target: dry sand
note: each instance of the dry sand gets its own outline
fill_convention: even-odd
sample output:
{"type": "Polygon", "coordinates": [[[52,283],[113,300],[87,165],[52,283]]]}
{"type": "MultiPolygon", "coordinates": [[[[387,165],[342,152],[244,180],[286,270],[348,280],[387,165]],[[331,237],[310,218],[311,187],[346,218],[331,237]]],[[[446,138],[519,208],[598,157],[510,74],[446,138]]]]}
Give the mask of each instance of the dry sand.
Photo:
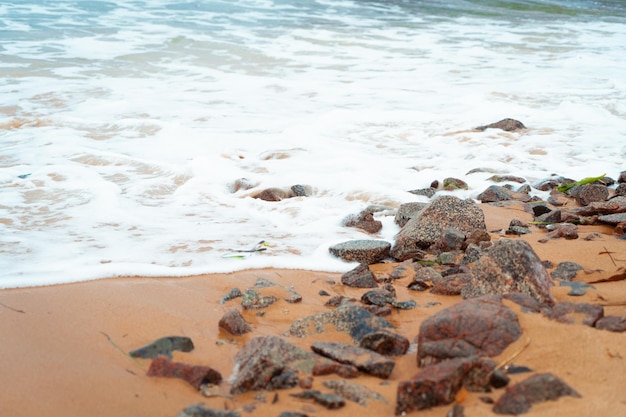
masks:
{"type": "MultiPolygon", "coordinates": [[[[387,403],[376,401],[366,408],[349,401],[343,409],[328,410],[307,400],[299,400],[287,395],[297,389],[265,393],[266,403],[251,393],[230,398],[228,382],[223,382],[216,397],[206,398],[182,380],[146,377],[149,360],[133,360],[125,353],[163,336],[176,335],[191,337],[196,348],[190,353],[174,352],[174,361],[214,367],[227,379],[232,373],[234,355],[247,340],[258,335],[282,335],[297,318],[327,310],[324,304],[328,298],[319,295],[320,290],[359,298],[364,291],[340,285],[340,274],[292,270],[252,270],[228,274],[203,275],[185,278],[121,278],[47,287],[0,290],[0,416],[129,416],[172,417],[189,405],[200,403],[219,409],[236,409],[244,416],[277,416],[283,411],[297,411],[313,416],[340,416],[358,413],[381,416],[394,416],[397,383],[417,373],[415,346],[407,354],[397,359],[394,371],[388,380],[362,376],[349,382],[366,385],[384,396],[387,403]],[[302,302],[292,305],[280,299],[260,316],[257,311],[241,311],[254,332],[235,338],[218,330],[218,321],[228,309],[241,309],[241,298],[220,305],[221,297],[232,287],[252,287],[259,276],[285,286],[291,286],[304,297],[302,302]]],[[[517,354],[513,363],[527,366],[538,372],[552,372],[579,392],[583,398],[566,397],[533,406],[527,416],[626,416],[626,335],[599,330],[580,324],[568,325],[551,321],[538,314],[521,313],[515,305],[508,303],[517,313],[525,334],[497,359],[506,360],[517,354]]],[[[541,259],[557,264],[562,261],[574,261],[586,268],[575,279],[592,282],[623,274],[626,267],[626,242],[612,235],[612,228],[603,226],[580,226],[580,239],[536,242],[546,234],[537,228],[523,238],[531,244],[541,259]],[[590,233],[600,233],[594,240],[583,240],[590,233]]],[[[395,311],[388,319],[398,326],[398,332],[413,340],[423,319],[461,300],[458,296],[439,296],[424,292],[409,292],[406,279],[394,282],[399,300],[415,299],[422,307],[413,310],[395,311]],[[440,305],[424,307],[429,301],[438,301],[440,305]]],[[[600,303],[605,306],[605,315],[626,315],[626,281],[598,282],[582,297],[567,296],[568,287],[554,287],[553,294],[560,301],[600,303]]],[[[483,205],[489,230],[506,228],[513,217],[528,221],[532,218],[517,206],[499,208],[483,205]]],[[[488,394],[473,393],[457,398],[464,405],[466,417],[493,415],[491,407],[478,397],[500,398],[502,389],[488,394]]],[[[446,416],[450,405],[410,414],[424,416],[446,416]]],[[[315,338],[286,337],[290,342],[307,349],[315,338]]],[[[329,340],[347,341],[346,336],[331,332],[320,337],[329,340]]],[[[323,380],[339,378],[338,376],[315,377],[313,387],[323,389],[323,380]]],[[[375,274],[388,271],[391,264],[371,266],[375,274]]],[[[531,374],[513,375],[513,381],[524,379],[531,374]]],[[[492,240],[505,236],[492,232],[492,240]]],[[[276,286],[278,293],[287,291],[276,286]]]]}

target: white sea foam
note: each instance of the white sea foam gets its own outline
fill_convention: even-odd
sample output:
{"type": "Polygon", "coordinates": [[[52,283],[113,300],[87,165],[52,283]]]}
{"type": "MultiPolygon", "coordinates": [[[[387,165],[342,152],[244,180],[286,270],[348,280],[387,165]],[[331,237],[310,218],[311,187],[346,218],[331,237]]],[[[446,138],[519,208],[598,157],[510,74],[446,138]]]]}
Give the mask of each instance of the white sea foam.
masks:
{"type": "MultiPolygon", "coordinates": [[[[475,198],[488,184],[489,173],[465,174],[473,168],[482,167],[527,178],[531,183],[555,173],[574,178],[605,174],[616,177],[626,166],[626,84],[621,63],[626,53],[626,27],[623,9],[610,16],[522,16],[513,11],[498,11],[494,16],[458,12],[435,2],[267,1],[181,3],[176,1],[94,2],[67,1],[53,6],[34,0],[0,7],[0,214],[0,287],[43,285],[126,275],[175,276],[266,267],[344,271],[353,267],[328,255],[330,244],[361,237],[391,240],[398,230],[389,214],[378,214],[384,229],[375,237],[341,225],[344,218],[372,204],[397,205],[425,199],[407,192],[452,175],[467,180],[471,190],[455,193],[461,198],[475,198]],[[269,187],[289,187],[295,184],[311,185],[314,195],[269,203],[249,197],[253,192],[269,187]],[[493,128],[479,133],[471,128],[506,117],[522,120],[530,129],[510,134],[493,128]],[[253,247],[263,239],[269,243],[267,250],[241,258],[227,257],[253,247]],[[244,177],[256,188],[232,192],[232,183],[244,177]]],[[[459,0],[459,8],[475,7],[459,0]]]]}

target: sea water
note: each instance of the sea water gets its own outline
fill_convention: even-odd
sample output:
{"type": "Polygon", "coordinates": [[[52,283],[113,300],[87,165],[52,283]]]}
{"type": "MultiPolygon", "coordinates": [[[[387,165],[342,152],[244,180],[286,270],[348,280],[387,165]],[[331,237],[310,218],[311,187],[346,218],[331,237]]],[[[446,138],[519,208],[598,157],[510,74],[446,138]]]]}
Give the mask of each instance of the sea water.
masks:
{"type": "Polygon", "coordinates": [[[373,204],[397,207],[403,203],[428,200],[407,191],[427,187],[434,181],[453,176],[467,181],[470,190],[451,193],[472,200],[489,185],[492,172],[522,176],[531,184],[556,173],[573,179],[606,174],[615,178],[626,166],[626,2],[581,0],[511,1],[479,0],[143,0],[12,0],[0,2],[0,288],[44,285],[119,276],[177,276],[267,267],[346,271],[355,266],[331,257],[328,246],[351,239],[381,239],[392,241],[398,229],[389,210],[376,215],[384,226],[375,236],[343,226],[343,219],[373,204]],[[296,184],[309,186],[312,195],[268,203],[250,196],[268,187],[288,188],[296,184]],[[510,116],[523,122],[529,129],[517,132],[472,129],[510,116]],[[243,177],[252,188],[235,190],[235,182],[243,177]],[[244,253],[262,241],[264,251],[244,253]]]}

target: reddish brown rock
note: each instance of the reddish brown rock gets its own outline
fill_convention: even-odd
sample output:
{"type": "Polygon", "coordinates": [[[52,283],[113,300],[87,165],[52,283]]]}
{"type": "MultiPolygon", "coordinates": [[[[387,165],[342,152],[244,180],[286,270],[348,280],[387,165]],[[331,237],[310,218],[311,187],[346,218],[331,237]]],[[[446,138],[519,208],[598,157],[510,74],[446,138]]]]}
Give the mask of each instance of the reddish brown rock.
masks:
{"type": "Polygon", "coordinates": [[[498,414],[518,415],[528,412],[533,404],[539,403],[549,400],[555,400],[563,396],[570,396],[580,398],[580,395],[568,385],[557,377],[549,373],[535,375],[528,378],[519,383],[507,388],[505,392],[498,400],[494,406],[493,411],[498,414]]]}
{"type": "Polygon", "coordinates": [[[416,410],[422,410],[441,405],[449,404],[453,402],[457,393],[463,385],[466,389],[473,391],[482,391],[487,389],[491,375],[496,366],[495,362],[485,358],[480,358],[474,357],[452,359],[426,366],[410,380],[399,382],[397,390],[397,401],[395,414],[399,415],[416,410]]]}
{"type": "Polygon", "coordinates": [[[238,336],[249,332],[252,330],[249,324],[245,321],[243,317],[239,311],[235,309],[230,309],[232,310],[227,311],[224,315],[220,320],[218,324],[219,327],[232,335],[238,336]]]}
{"type": "Polygon", "coordinates": [[[389,377],[395,365],[394,361],[384,356],[370,350],[343,343],[335,342],[314,342],[311,347],[313,351],[319,354],[332,359],[338,362],[354,366],[361,371],[377,377],[385,379],[389,377]]]}
{"type": "Polygon", "coordinates": [[[608,188],[605,184],[592,183],[580,186],[573,195],[574,195],[578,204],[582,206],[586,206],[593,202],[600,202],[608,200],[609,194],[608,188]]]}
{"type": "Polygon", "coordinates": [[[148,376],[178,378],[183,379],[199,391],[202,384],[212,384],[217,385],[222,381],[222,377],[219,372],[207,366],[203,366],[189,365],[184,363],[174,362],[164,356],[159,356],[153,360],[147,373],[148,376]]]}
{"type": "Polygon", "coordinates": [[[331,360],[317,360],[312,370],[312,375],[317,376],[321,376],[326,375],[335,374],[343,378],[356,378],[359,374],[359,370],[355,367],[351,365],[346,364],[342,364],[338,362],[331,360]]]}
{"type": "Polygon", "coordinates": [[[471,274],[467,273],[457,273],[459,274],[454,274],[443,277],[435,282],[430,292],[434,294],[445,295],[460,295],[463,289],[468,283],[471,279],[471,274]]]}
{"type": "Polygon", "coordinates": [[[420,367],[447,359],[472,355],[488,356],[492,357],[498,355],[511,343],[518,339],[522,332],[518,319],[514,312],[502,304],[501,297],[497,296],[485,296],[480,298],[463,301],[439,312],[423,321],[418,336],[418,349],[417,360],[420,367]]]}
{"type": "Polygon", "coordinates": [[[375,219],[372,211],[367,209],[356,215],[351,215],[345,218],[343,221],[344,226],[349,227],[353,227],[358,228],[370,234],[374,234],[378,232],[382,229],[382,222],[375,219]]]}

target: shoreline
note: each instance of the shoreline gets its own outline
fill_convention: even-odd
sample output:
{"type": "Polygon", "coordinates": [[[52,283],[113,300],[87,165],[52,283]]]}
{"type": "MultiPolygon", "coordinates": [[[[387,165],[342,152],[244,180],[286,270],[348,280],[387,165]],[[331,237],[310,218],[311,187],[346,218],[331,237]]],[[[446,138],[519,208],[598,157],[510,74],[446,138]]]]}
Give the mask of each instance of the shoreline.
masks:
{"type": "MultiPolygon", "coordinates": [[[[228,379],[233,372],[234,356],[247,341],[256,336],[279,335],[297,346],[308,349],[313,340],[341,341],[341,335],[331,331],[314,337],[297,338],[283,335],[295,319],[330,309],[324,305],[329,297],[320,296],[320,291],[359,299],[364,290],[341,285],[341,273],[273,269],[259,269],[227,273],[174,278],[114,278],[65,284],[0,290],[0,334],[4,335],[0,350],[0,414],[13,416],[60,415],[174,416],[189,405],[202,403],[211,408],[236,410],[242,415],[278,416],[282,411],[295,411],[314,416],[335,416],[367,410],[369,414],[394,416],[397,383],[418,373],[414,341],[425,318],[462,300],[461,296],[445,296],[407,290],[406,279],[394,281],[399,300],[413,299],[423,306],[433,301],[441,304],[406,311],[394,310],[388,318],[412,344],[408,354],[394,358],[396,367],[388,380],[362,375],[350,382],[363,384],[382,395],[386,402],[377,401],[365,408],[350,401],[341,410],[328,410],[310,401],[290,397],[298,388],[265,393],[261,397],[256,391],[230,397],[228,379]],[[189,336],[196,347],[190,352],[174,352],[174,361],[209,366],[220,372],[224,378],[215,397],[206,397],[180,379],[146,377],[150,360],[129,358],[126,353],[158,338],[172,335],[189,336]],[[274,291],[280,300],[262,311],[241,309],[241,300],[219,301],[232,287],[246,288],[254,285],[257,278],[264,278],[278,284],[274,291]],[[218,323],[227,310],[239,309],[253,331],[242,336],[231,336],[219,328],[218,323]],[[303,296],[300,303],[288,303],[281,298],[289,286],[303,296]]],[[[533,406],[527,416],[551,415],[557,417],[576,415],[608,416],[626,414],[626,333],[614,333],[578,324],[562,324],[537,314],[522,313],[518,305],[507,302],[519,317],[525,335],[501,354],[508,357],[520,349],[514,363],[527,366],[537,372],[553,372],[581,394],[581,398],[565,397],[533,406]]],[[[506,228],[513,217],[529,222],[532,216],[514,205],[505,207],[481,204],[492,240],[503,238],[523,239],[529,242],[541,260],[550,262],[575,261],[585,268],[574,280],[594,283],[584,296],[568,296],[569,287],[553,286],[551,292],[558,301],[603,304],[606,315],[626,316],[626,283],[622,280],[603,282],[626,265],[624,242],[617,239],[609,226],[579,226],[579,238],[575,240],[556,239],[538,243],[546,232],[534,227],[531,234],[518,237],[505,236],[493,231],[506,228]],[[601,235],[593,240],[583,240],[591,232],[601,235]]],[[[465,408],[465,416],[494,415],[481,396],[498,399],[502,389],[483,395],[471,393],[458,400],[465,408]]],[[[452,405],[411,413],[407,415],[444,416],[452,405]]],[[[313,388],[324,390],[322,382],[337,375],[313,377],[313,388]]],[[[383,273],[393,264],[377,264],[369,266],[375,275],[383,273]]],[[[529,375],[511,376],[517,382],[529,375]]]]}

